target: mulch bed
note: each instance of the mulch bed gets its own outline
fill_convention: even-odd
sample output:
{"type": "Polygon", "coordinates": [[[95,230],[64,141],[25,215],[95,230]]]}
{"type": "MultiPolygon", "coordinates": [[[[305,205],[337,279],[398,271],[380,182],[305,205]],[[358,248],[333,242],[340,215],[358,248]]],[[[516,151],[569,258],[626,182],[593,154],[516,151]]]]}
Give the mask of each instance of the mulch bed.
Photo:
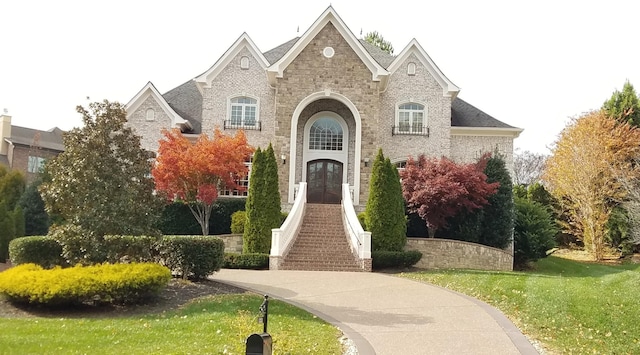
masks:
{"type": "MultiPolygon", "coordinates": [[[[59,308],[48,308],[31,305],[14,304],[0,297],[0,318],[33,317],[81,318],[92,317],[116,317],[136,315],[161,313],[177,309],[197,298],[214,295],[225,294],[238,294],[245,293],[245,290],[211,280],[206,280],[199,282],[192,282],[176,279],[172,279],[167,287],[155,298],[144,304],[120,306],[115,305],[101,306],[79,306],[59,308]]],[[[12,265],[0,263],[0,272],[8,269],[12,265]]]]}

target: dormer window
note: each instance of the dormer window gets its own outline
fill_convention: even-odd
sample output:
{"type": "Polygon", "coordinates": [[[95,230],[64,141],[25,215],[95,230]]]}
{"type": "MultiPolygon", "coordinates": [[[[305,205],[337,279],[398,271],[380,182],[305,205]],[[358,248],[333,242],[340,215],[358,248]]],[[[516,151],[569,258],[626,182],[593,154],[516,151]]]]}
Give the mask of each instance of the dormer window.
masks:
{"type": "Polygon", "coordinates": [[[239,128],[241,129],[260,130],[260,124],[258,114],[258,103],[257,99],[245,96],[230,98],[229,105],[229,109],[228,120],[225,120],[225,128],[230,129],[235,129],[239,128]]]}

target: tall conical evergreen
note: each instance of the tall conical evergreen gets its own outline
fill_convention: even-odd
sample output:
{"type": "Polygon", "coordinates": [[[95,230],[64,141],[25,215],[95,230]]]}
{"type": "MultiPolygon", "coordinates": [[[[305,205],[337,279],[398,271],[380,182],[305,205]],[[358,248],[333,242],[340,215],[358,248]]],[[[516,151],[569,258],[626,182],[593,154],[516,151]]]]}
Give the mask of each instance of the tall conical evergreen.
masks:
{"type": "Polygon", "coordinates": [[[386,160],[380,148],[374,161],[371,175],[369,196],[366,208],[365,218],[367,229],[371,232],[372,238],[372,251],[402,251],[406,242],[406,226],[405,209],[400,180],[397,170],[387,157],[386,160]]]}
{"type": "Polygon", "coordinates": [[[602,108],[607,112],[607,114],[623,122],[627,122],[633,126],[638,127],[640,126],[640,101],[632,84],[628,81],[626,81],[621,92],[616,90],[612,95],[612,97],[604,103],[602,108]]]}
{"type": "Polygon", "coordinates": [[[499,182],[498,192],[488,198],[489,204],[483,208],[482,231],[479,243],[498,248],[506,248],[512,240],[512,236],[514,223],[514,209],[512,181],[504,160],[499,154],[494,154],[487,162],[484,172],[489,183],[499,182]]]}
{"type": "Polygon", "coordinates": [[[246,220],[243,239],[243,251],[246,253],[269,253],[271,241],[271,230],[280,226],[281,218],[280,208],[281,209],[277,167],[277,163],[271,143],[268,148],[262,151],[259,147],[254,154],[250,179],[249,184],[249,191],[246,206],[246,220]]]}

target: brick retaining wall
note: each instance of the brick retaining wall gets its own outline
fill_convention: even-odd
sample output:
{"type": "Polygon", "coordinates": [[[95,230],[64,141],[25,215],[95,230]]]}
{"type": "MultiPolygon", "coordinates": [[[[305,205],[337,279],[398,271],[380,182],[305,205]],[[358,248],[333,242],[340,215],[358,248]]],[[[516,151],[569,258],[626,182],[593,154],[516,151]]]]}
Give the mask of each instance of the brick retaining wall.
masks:
{"type": "Polygon", "coordinates": [[[427,269],[438,268],[470,269],[483,270],[504,270],[509,271],[513,270],[513,256],[503,250],[482,245],[466,242],[446,239],[424,238],[407,238],[406,250],[417,250],[423,253],[423,257],[414,267],[427,269]]]}

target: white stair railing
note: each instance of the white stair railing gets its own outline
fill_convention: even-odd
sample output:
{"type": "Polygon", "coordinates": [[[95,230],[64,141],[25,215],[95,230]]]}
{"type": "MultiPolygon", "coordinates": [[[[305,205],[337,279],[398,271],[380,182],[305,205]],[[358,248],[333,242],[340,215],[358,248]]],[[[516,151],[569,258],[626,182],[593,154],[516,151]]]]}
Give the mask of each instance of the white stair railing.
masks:
{"type": "Polygon", "coordinates": [[[270,255],[272,257],[281,257],[285,255],[291,244],[302,223],[306,204],[306,182],[300,182],[295,200],[291,210],[280,228],[272,229],[272,239],[270,255]]]}
{"type": "Polygon", "coordinates": [[[357,254],[359,259],[363,261],[367,259],[371,259],[371,233],[364,231],[358,219],[354,209],[350,191],[349,184],[343,184],[342,193],[342,208],[343,220],[348,233],[351,244],[352,250],[357,254]]]}

